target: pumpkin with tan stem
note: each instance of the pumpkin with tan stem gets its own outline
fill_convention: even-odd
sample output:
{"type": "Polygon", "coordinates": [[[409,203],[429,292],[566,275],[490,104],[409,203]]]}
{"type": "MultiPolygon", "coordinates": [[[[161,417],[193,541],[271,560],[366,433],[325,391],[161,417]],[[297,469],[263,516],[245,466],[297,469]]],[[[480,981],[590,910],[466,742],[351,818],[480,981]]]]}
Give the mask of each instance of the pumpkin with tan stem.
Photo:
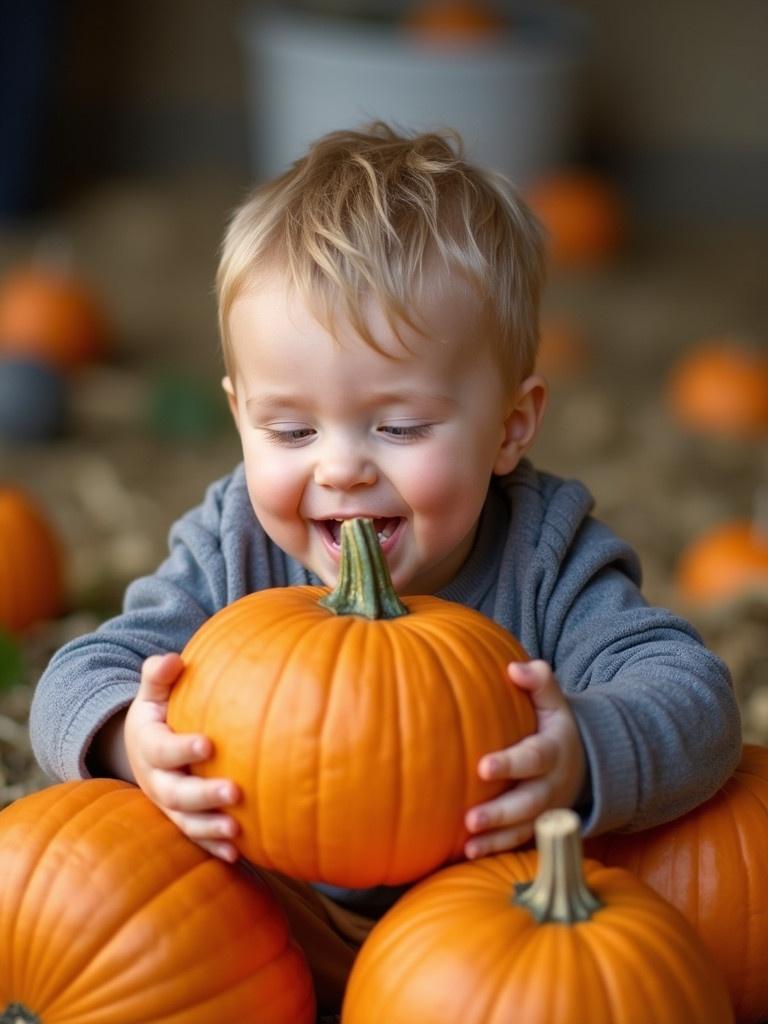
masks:
{"type": "Polygon", "coordinates": [[[557,810],[544,813],[536,822],[537,852],[504,854],[446,868],[409,890],[373,928],[353,965],[343,1005],[341,1024],[506,1024],[518,1021],[525,1024],[694,1024],[727,1024],[733,1017],[725,985],[700,941],[681,914],[630,873],[582,859],[578,817],[573,811],[557,810]]]}
{"type": "Polygon", "coordinates": [[[189,841],[137,788],[114,780],[96,779],[53,786],[19,800],[0,813],[0,1021],[4,1024],[205,1024],[213,1022],[257,1021],[261,1024],[315,1024],[315,1004],[311,978],[302,953],[291,941],[283,911],[263,883],[245,878],[189,841]]]}
{"type": "Polygon", "coordinates": [[[667,824],[633,834],[608,834],[588,841],[588,851],[606,863],[630,870],[681,911],[701,937],[726,978],[739,1022],[754,1022],[768,1018],[768,808],[768,748],[746,745],[737,771],[714,797],[689,813],[667,824]]]}
{"type": "Polygon", "coordinates": [[[35,500],[25,492],[15,487],[3,487],[0,483],[0,625],[13,632],[18,632],[40,620],[51,618],[60,611],[63,600],[63,580],[62,555],[59,543],[50,525],[35,500]]]}
{"type": "Polygon", "coordinates": [[[242,828],[239,847],[247,859],[298,878],[354,887],[404,883],[460,857],[468,835],[463,819],[468,808],[501,792],[506,783],[480,780],[476,768],[482,755],[510,745],[535,730],[536,720],[529,696],[516,689],[507,677],[506,664],[526,657],[520,645],[503,629],[479,613],[431,596],[396,598],[372,522],[358,519],[343,523],[340,573],[336,590],[308,586],[271,589],[246,596],[210,618],[181,652],[186,666],[170,697],[167,722],[177,732],[202,732],[213,739],[215,756],[192,770],[237,781],[245,798],[230,811],[242,828]]]}

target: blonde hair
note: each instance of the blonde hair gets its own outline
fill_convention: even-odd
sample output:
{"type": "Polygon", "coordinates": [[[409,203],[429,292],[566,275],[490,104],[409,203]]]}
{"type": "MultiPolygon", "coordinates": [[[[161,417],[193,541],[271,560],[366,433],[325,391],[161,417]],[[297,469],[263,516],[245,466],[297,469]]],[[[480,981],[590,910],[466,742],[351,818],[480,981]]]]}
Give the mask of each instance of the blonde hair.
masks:
{"type": "Polygon", "coordinates": [[[257,188],[231,219],[223,243],[217,278],[219,321],[225,364],[232,363],[228,321],[233,301],[261,274],[267,275],[277,264],[300,294],[327,324],[339,308],[367,343],[377,346],[366,324],[366,303],[375,298],[392,324],[399,322],[418,327],[418,296],[423,283],[426,260],[436,252],[447,271],[462,274],[479,296],[484,324],[489,317],[503,375],[511,383],[532,372],[538,340],[538,307],[543,278],[542,230],[530,211],[503,176],[465,162],[460,137],[454,132],[401,135],[379,121],[360,131],[338,131],[322,137],[287,172],[257,188]]]}

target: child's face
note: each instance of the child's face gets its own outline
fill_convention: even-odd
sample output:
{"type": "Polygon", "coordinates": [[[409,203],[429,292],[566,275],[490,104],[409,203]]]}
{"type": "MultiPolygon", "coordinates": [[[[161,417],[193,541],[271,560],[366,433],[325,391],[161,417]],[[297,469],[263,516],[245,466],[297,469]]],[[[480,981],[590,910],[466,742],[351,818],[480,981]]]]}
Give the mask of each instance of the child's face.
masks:
{"type": "Polygon", "coordinates": [[[534,436],[544,402],[544,384],[536,377],[524,382],[516,398],[510,399],[487,342],[478,336],[478,309],[460,284],[428,293],[420,309],[429,329],[428,338],[404,327],[399,331],[407,349],[375,307],[370,324],[382,353],[363,342],[341,318],[330,335],[282,278],[273,277],[238,297],[233,305],[229,327],[236,374],[224,381],[241,439],[249,494],[256,516],[272,540],[330,585],[335,584],[339,562],[339,520],[361,515],[375,519],[396,589],[402,593],[433,593],[451,580],[469,553],[491,475],[511,471],[534,436]]]}

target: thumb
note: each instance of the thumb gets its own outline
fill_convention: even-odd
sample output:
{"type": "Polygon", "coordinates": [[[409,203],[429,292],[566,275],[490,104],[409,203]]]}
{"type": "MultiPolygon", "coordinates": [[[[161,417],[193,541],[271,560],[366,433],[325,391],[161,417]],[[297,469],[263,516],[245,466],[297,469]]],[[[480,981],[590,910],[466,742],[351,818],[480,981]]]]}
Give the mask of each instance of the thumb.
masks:
{"type": "Polygon", "coordinates": [[[172,688],[185,665],[178,653],[167,653],[162,655],[154,655],[147,658],[143,664],[139,689],[137,699],[155,703],[167,703],[172,688]]]}
{"type": "Polygon", "coordinates": [[[552,711],[559,710],[565,704],[565,699],[549,664],[542,660],[533,660],[526,662],[513,662],[508,665],[508,674],[513,683],[520,688],[529,692],[534,708],[538,711],[552,711]]]}

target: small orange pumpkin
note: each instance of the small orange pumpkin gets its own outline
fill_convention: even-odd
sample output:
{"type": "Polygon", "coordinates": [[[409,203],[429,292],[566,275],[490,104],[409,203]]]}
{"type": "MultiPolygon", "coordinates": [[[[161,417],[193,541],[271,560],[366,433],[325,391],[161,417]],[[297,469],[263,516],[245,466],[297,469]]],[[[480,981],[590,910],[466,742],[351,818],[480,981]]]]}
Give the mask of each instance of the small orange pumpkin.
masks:
{"type": "Polygon", "coordinates": [[[97,779],[56,785],[21,799],[0,812],[0,1013],[2,1021],[41,1021],[50,1024],[108,1020],[112,1024],[209,1024],[213,1021],[257,1021],[272,1024],[315,1024],[315,1005],[311,979],[304,957],[291,940],[283,912],[265,885],[212,858],[191,842],[137,788],[115,780],[97,779]]]}
{"type": "Polygon", "coordinates": [[[486,40],[492,38],[504,29],[504,23],[500,17],[493,12],[487,3],[477,0],[422,0],[405,16],[404,25],[409,34],[428,44],[453,44],[486,40]]]}
{"type": "Polygon", "coordinates": [[[41,620],[55,617],[61,609],[63,601],[63,581],[62,554],[58,540],[38,505],[31,497],[19,488],[0,486],[0,625],[12,631],[18,632],[41,620]]]}
{"type": "Polygon", "coordinates": [[[680,424],[693,431],[739,438],[762,437],[768,433],[768,354],[727,339],[693,345],[672,367],[667,382],[667,402],[672,414],[680,424]]]}
{"type": "Polygon", "coordinates": [[[64,369],[70,369],[101,358],[107,349],[107,328],[103,310],[90,289],[72,274],[40,264],[16,269],[0,280],[0,349],[10,354],[41,359],[64,369]]]}
{"type": "Polygon", "coordinates": [[[205,775],[235,779],[245,797],[231,812],[241,825],[240,851],[254,863],[303,879],[356,887],[403,883],[422,876],[447,861],[460,858],[468,835],[464,822],[465,810],[503,791],[505,782],[480,780],[476,769],[480,758],[533,732],[537,723],[530,698],[509,681],[506,664],[526,657],[521,647],[505,630],[477,612],[435,597],[396,598],[371,520],[344,522],[338,588],[286,587],[250,594],[212,616],[191,639],[182,654],[186,666],[172,693],[167,714],[170,726],[178,732],[202,732],[214,740],[214,758],[192,769],[205,775]]]}
{"type": "Polygon", "coordinates": [[[676,579],[679,592],[684,599],[694,605],[713,605],[733,599],[756,588],[768,588],[768,534],[754,521],[738,520],[721,524],[703,533],[688,544],[680,556],[676,569],[676,579]]]}
{"type": "Polygon", "coordinates": [[[709,800],[682,817],[658,827],[632,834],[609,834],[587,841],[587,851],[605,863],[630,870],[678,909],[696,930],[725,976],[738,1019],[745,1024],[768,1018],[768,971],[765,964],[768,947],[768,873],[765,866],[768,853],[768,748],[745,744],[739,768],[721,790],[709,800]]]}
{"type": "Polygon", "coordinates": [[[353,965],[342,1009],[342,1024],[411,1024],[487,1024],[518,1021],[527,1024],[562,1024],[584,1021],[593,1024],[726,1024],[734,1019],[724,983],[697,936],[680,913],[627,871],[582,861],[578,817],[573,811],[548,811],[536,821],[537,852],[508,853],[446,868],[410,889],[373,928],[353,965]]]}
{"type": "Polygon", "coordinates": [[[626,215],[624,203],[617,188],[606,179],[588,171],[564,170],[537,181],[525,190],[525,198],[547,232],[549,257],[554,265],[560,267],[587,267],[605,262],[614,257],[624,240],[626,233],[626,215]]]}

